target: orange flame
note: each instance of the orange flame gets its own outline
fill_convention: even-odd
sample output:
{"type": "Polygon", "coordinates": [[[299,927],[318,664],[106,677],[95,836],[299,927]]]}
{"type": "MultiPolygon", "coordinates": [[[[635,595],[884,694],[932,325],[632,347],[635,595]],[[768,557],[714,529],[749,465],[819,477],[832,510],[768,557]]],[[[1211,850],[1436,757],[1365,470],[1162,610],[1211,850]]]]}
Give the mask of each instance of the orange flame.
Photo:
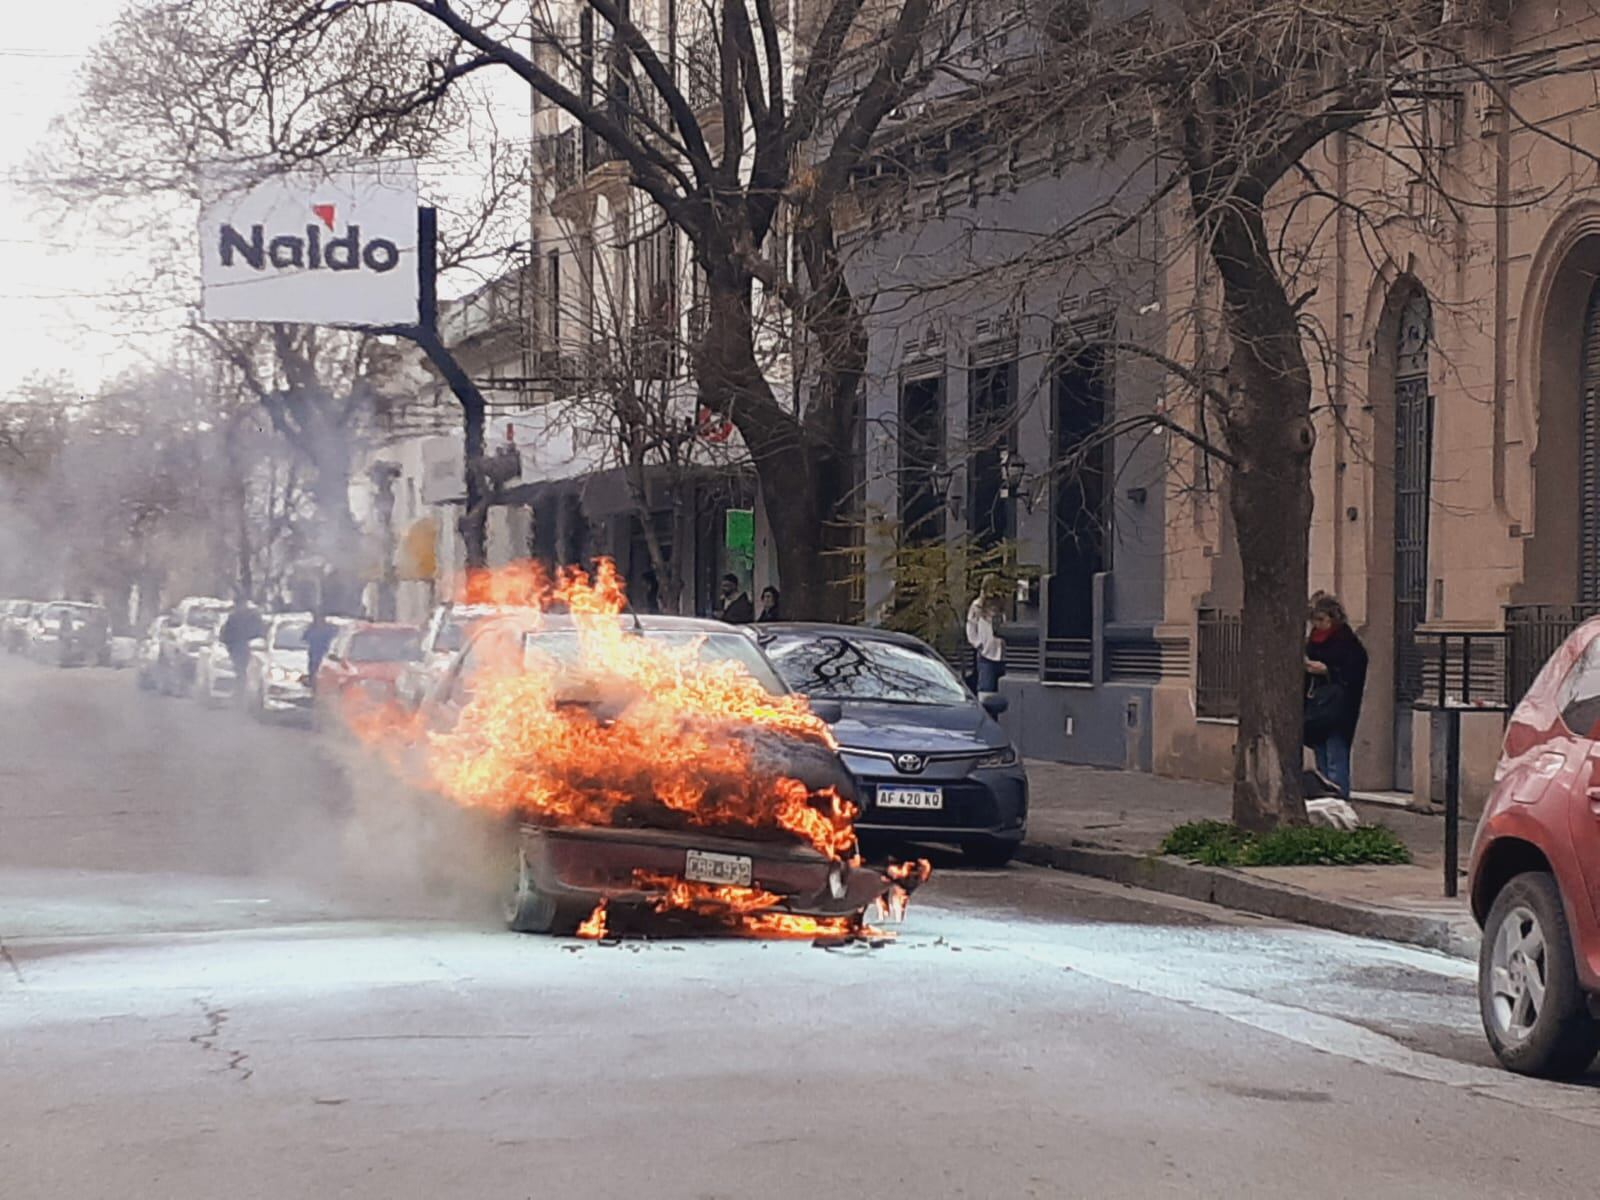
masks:
{"type": "Polygon", "coordinates": [[[598,940],[605,937],[607,933],[607,924],[606,915],[607,901],[602,899],[596,906],[588,918],[580,923],[576,931],[576,937],[584,939],[598,940]]]}
{"type": "Polygon", "coordinates": [[[763,889],[692,882],[677,877],[640,870],[633,873],[633,884],[642,891],[660,893],[651,903],[656,914],[683,912],[719,923],[732,930],[753,936],[775,939],[810,939],[820,937],[847,937],[868,931],[853,917],[815,917],[775,911],[784,898],[763,889]]]}
{"type": "MultiPolygon", "coordinates": [[[[532,561],[470,575],[463,591],[469,601],[530,609],[535,622],[553,610],[570,615],[578,663],[512,639],[489,661],[476,664],[469,699],[451,730],[426,736],[403,712],[380,708],[353,714],[349,724],[368,743],[426,741],[424,783],[466,807],[511,814],[545,825],[627,825],[768,830],[807,842],[832,859],[854,855],[856,807],[831,789],[814,791],[766,760],[767,734],[834,750],[832,732],[798,695],[773,696],[736,661],[704,661],[692,639],[672,641],[632,637],[622,580],[609,560],[601,559],[593,576],[569,566],[551,574],[532,561]]],[[[493,651],[487,638],[474,645],[493,651]]]]}

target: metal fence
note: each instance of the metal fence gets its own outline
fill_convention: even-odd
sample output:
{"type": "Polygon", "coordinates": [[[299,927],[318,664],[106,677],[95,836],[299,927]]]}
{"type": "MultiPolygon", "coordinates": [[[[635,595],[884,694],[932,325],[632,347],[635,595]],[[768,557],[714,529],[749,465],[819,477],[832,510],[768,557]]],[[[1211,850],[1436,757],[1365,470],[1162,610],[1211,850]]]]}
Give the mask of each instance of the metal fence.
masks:
{"type": "Polygon", "coordinates": [[[1509,606],[1504,610],[1506,641],[1505,703],[1511,707],[1519,702],[1544,664],[1570,633],[1586,620],[1600,614],[1600,604],[1540,604],[1509,606]]]}
{"type": "Polygon", "coordinates": [[[1195,698],[1197,717],[1237,720],[1239,713],[1240,668],[1242,645],[1241,618],[1238,612],[1215,609],[1202,609],[1197,612],[1197,640],[1195,698]]]}

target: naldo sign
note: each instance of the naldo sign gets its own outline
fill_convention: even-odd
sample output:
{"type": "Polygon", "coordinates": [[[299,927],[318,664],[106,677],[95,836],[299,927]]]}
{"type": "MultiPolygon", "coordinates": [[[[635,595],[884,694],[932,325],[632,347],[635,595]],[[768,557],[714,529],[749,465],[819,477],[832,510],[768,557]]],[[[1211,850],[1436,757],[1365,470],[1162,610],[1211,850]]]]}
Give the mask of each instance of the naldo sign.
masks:
{"type": "Polygon", "coordinates": [[[202,257],[202,317],[207,320],[349,325],[409,325],[418,322],[417,177],[415,163],[386,161],[291,173],[246,184],[215,171],[208,178],[200,229],[202,257]]]}

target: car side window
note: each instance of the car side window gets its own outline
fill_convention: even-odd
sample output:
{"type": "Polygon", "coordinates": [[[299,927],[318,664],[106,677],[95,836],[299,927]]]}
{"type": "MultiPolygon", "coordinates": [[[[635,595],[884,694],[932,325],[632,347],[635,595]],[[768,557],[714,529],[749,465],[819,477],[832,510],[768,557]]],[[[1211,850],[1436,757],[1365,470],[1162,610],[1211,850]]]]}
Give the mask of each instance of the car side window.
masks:
{"type": "Polygon", "coordinates": [[[1594,739],[1600,736],[1600,637],[1590,643],[1562,683],[1558,696],[1563,723],[1577,736],[1594,739]]]}

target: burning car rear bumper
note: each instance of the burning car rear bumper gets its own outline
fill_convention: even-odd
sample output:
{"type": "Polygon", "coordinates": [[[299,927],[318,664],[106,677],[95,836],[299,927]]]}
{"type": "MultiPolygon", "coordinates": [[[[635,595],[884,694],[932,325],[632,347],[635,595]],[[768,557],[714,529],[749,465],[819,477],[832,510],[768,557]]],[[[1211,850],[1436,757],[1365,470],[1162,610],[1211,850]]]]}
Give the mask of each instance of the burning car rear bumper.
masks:
{"type": "Polygon", "coordinates": [[[595,903],[602,899],[621,904],[649,902],[656,894],[635,884],[636,873],[683,878],[690,851],[751,860],[751,886],[783,896],[782,911],[818,917],[849,916],[861,912],[889,888],[889,881],[875,869],[829,860],[812,848],[796,843],[756,841],[685,832],[618,828],[549,829],[524,825],[520,832],[524,854],[538,888],[557,898],[595,903]]]}

